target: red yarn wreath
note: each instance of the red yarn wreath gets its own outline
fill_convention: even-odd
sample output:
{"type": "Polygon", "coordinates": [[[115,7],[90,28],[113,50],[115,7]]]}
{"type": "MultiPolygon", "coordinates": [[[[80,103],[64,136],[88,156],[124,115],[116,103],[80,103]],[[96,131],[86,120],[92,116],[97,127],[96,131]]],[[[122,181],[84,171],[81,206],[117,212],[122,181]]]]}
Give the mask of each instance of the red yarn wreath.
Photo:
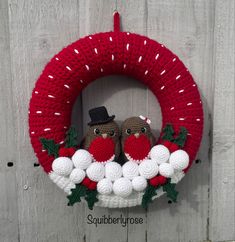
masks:
{"type": "Polygon", "coordinates": [[[29,129],[32,145],[41,165],[48,174],[51,170],[53,157],[49,156],[42,148],[39,138],[43,137],[54,140],[58,143],[63,143],[65,138],[65,133],[70,125],[71,113],[73,105],[77,97],[85,87],[93,81],[101,77],[115,74],[130,76],[140,81],[148,87],[155,95],[160,103],[162,114],[162,128],[168,123],[171,123],[176,131],[183,125],[188,131],[188,137],[184,150],[190,155],[190,164],[186,170],[190,167],[195,156],[199,148],[202,136],[203,122],[203,113],[202,104],[197,86],[188,70],[175,54],[174,54],[163,45],[147,37],[132,33],[126,32],[120,32],[119,26],[119,16],[117,12],[114,16],[114,32],[99,33],[85,37],[73,43],[54,56],[46,66],[35,85],[29,107],[29,129]]]}

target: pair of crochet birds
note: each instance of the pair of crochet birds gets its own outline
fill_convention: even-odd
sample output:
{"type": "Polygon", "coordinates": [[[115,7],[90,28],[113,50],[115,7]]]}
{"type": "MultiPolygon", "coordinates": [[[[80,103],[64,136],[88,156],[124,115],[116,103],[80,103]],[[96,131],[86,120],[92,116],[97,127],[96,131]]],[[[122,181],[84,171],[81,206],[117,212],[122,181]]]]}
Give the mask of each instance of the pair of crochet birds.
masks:
{"type": "Polygon", "coordinates": [[[89,151],[93,158],[97,162],[104,162],[104,163],[115,160],[121,163],[125,162],[127,160],[133,161],[139,163],[148,157],[149,153],[151,149],[155,144],[155,139],[151,131],[150,126],[150,120],[142,116],[129,118],[124,121],[121,126],[121,130],[119,130],[118,124],[114,121],[115,115],[109,116],[106,108],[102,106],[90,110],[89,113],[91,120],[88,124],[89,128],[85,138],[84,144],[84,148],[89,151]]]}

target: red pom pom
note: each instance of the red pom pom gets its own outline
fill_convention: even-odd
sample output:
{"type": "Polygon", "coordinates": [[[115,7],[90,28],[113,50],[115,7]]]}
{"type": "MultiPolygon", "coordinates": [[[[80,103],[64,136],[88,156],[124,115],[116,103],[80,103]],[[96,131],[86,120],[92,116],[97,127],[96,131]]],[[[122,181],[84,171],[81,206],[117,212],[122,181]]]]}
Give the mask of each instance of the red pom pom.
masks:
{"type": "Polygon", "coordinates": [[[115,146],[114,141],[110,138],[97,137],[92,141],[88,150],[93,156],[94,159],[98,162],[105,162],[111,159],[115,154],[115,146]]]}
{"type": "Polygon", "coordinates": [[[159,185],[158,177],[156,176],[152,178],[149,180],[150,185],[154,186],[155,187],[159,185]]]}
{"type": "Polygon", "coordinates": [[[158,183],[161,185],[165,184],[167,180],[166,177],[162,176],[158,176],[157,179],[158,179],[158,183]]]}
{"type": "Polygon", "coordinates": [[[172,142],[167,140],[165,140],[162,142],[162,146],[163,145],[169,149],[170,149],[170,148],[172,144],[172,142]]]}
{"type": "Polygon", "coordinates": [[[91,182],[88,186],[89,189],[91,190],[95,190],[97,186],[97,182],[91,181],[91,182]]]}
{"type": "Polygon", "coordinates": [[[59,156],[62,157],[70,157],[70,154],[68,148],[63,147],[59,149],[59,156]]]}
{"type": "Polygon", "coordinates": [[[151,147],[150,141],[145,135],[141,135],[137,138],[135,135],[131,135],[125,140],[124,147],[124,152],[130,155],[130,157],[134,160],[141,160],[145,159],[148,155],[150,151],[151,147]]]}
{"type": "Polygon", "coordinates": [[[92,181],[87,177],[85,177],[82,182],[81,184],[87,187],[89,187],[89,186],[92,181]]]}
{"type": "Polygon", "coordinates": [[[68,148],[69,156],[72,157],[76,151],[77,150],[73,147],[69,147],[71,148],[68,148]]]}
{"type": "Polygon", "coordinates": [[[172,153],[177,150],[179,149],[179,147],[176,143],[172,143],[170,147],[169,146],[170,153],[172,153]]]}

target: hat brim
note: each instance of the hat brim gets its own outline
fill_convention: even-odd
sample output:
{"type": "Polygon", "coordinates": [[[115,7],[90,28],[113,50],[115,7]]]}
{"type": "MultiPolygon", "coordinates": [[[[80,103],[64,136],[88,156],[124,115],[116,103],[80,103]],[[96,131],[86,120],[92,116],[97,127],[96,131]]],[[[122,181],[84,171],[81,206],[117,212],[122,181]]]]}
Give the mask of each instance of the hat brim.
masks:
{"type": "Polygon", "coordinates": [[[105,120],[96,121],[92,121],[87,124],[90,126],[100,124],[104,124],[109,122],[113,120],[114,120],[115,116],[116,115],[113,115],[109,117],[105,120]]]}

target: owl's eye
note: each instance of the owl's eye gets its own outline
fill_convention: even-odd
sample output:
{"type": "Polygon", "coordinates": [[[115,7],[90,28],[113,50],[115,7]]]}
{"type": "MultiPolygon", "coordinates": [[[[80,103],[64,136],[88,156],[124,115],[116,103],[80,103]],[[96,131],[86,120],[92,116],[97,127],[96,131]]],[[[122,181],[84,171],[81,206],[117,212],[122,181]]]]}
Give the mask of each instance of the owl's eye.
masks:
{"type": "Polygon", "coordinates": [[[131,134],[131,129],[126,129],[126,134],[129,135],[131,134]]]}
{"type": "Polygon", "coordinates": [[[100,130],[97,128],[94,129],[94,134],[98,135],[99,133],[100,135],[100,130]]]}
{"type": "Polygon", "coordinates": [[[142,133],[146,133],[147,131],[146,127],[142,127],[141,130],[142,133]]]}
{"type": "Polygon", "coordinates": [[[110,134],[111,137],[114,137],[115,135],[115,131],[113,130],[111,130],[109,134],[110,134]]]}

